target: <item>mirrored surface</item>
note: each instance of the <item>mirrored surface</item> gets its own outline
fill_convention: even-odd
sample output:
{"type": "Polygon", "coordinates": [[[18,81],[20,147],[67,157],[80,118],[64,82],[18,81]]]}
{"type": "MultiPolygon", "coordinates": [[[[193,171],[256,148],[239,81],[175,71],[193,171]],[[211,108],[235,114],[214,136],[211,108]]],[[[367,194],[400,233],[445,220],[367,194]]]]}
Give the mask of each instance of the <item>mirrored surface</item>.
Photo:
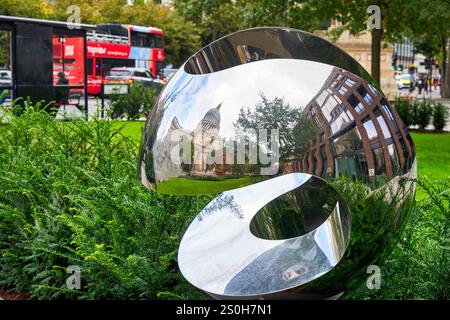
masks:
{"type": "Polygon", "coordinates": [[[348,208],[335,190],[322,179],[303,173],[291,173],[273,179],[223,193],[204,208],[187,230],[181,242],[178,256],[180,269],[188,281],[215,296],[243,297],[254,298],[289,289],[308,282],[331,270],[340,260],[348,243],[350,231],[350,220],[348,208]],[[277,207],[281,197],[285,201],[294,200],[292,207],[297,210],[298,220],[302,220],[305,233],[297,237],[298,225],[293,225],[289,212],[284,209],[292,206],[277,207]],[[313,204],[309,198],[314,192],[316,196],[313,204]],[[286,217],[280,221],[280,213],[286,217]]]}
{"type": "Polygon", "coordinates": [[[327,297],[350,289],[367,277],[366,268],[383,260],[397,240],[414,200],[416,169],[416,156],[413,142],[403,123],[378,86],[362,67],[343,51],[323,39],[301,31],[283,28],[257,28],[234,33],[215,42],[197,52],[174,75],[160,94],[147,120],[142,139],[139,167],[142,183],[152,189],[161,193],[186,195],[222,193],[200,213],[187,232],[180,246],[179,259],[181,271],[193,284],[219,298],[327,297]],[[330,255],[317,241],[316,234],[321,234],[334,253],[330,255]],[[351,225],[352,232],[349,244],[335,246],[336,239],[347,239],[351,225]],[[337,203],[347,207],[351,220],[343,217],[344,212],[337,203]],[[279,260],[289,251],[286,247],[295,248],[286,260],[279,260]],[[315,189],[314,181],[321,185],[315,189]]]}

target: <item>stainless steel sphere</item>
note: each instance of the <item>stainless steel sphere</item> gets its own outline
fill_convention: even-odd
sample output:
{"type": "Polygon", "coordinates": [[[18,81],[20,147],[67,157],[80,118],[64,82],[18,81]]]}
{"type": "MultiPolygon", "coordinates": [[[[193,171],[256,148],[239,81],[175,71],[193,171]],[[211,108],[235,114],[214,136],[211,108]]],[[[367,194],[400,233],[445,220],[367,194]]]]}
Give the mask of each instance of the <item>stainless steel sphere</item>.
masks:
{"type": "Polygon", "coordinates": [[[202,210],[186,231],[180,245],[178,260],[180,270],[189,282],[217,298],[325,298],[350,289],[368,276],[367,267],[380,263],[396,242],[413,201],[415,191],[416,157],[413,142],[404,125],[371,76],[350,56],[332,44],[312,34],[288,28],[256,28],[233,33],[210,44],[193,55],[172,78],[161,92],[147,120],[142,138],[139,169],[143,184],[158,192],[182,195],[221,193],[202,210]]]}

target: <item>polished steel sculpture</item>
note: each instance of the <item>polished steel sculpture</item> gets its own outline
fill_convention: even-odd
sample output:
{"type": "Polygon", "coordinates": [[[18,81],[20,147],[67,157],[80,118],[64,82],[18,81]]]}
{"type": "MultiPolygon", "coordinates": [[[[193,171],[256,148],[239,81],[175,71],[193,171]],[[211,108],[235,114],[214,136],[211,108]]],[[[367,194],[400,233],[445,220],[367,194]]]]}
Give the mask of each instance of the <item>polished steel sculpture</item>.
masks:
{"type": "Polygon", "coordinates": [[[332,44],[312,34],[288,28],[256,28],[233,33],[210,44],[193,55],[172,78],[161,92],[147,120],[141,144],[139,169],[143,184],[158,192],[183,195],[221,193],[202,210],[188,228],[180,244],[178,261],[181,272],[192,284],[217,298],[227,299],[276,298],[326,298],[350,289],[368,276],[367,266],[379,264],[395,243],[414,199],[416,170],[416,157],[413,142],[404,125],[371,76],[350,56],[332,44]]]}

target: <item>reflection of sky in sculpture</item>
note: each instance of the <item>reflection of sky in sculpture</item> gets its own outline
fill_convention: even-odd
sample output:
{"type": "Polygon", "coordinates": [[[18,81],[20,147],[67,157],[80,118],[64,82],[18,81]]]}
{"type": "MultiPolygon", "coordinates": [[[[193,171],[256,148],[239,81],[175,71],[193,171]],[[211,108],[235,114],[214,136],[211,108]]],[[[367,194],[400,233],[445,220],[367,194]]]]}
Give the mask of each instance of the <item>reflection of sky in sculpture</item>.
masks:
{"type": "MultiPolygon", "coordinates": [[[[237,119],[237,115],[242,106],[254,110],[255,102],[260,100],[259,94],[263,92],[268,99],[272,99],[276,97],[282,97],[291,107],[302,108],[308,104],[321,88],[332,70],[332,66],[320,63],[302,60],[275,59],[259,61],[236,68],[232,68],[206,75],[192,75],[193,79],[185,89],[177,95],[173,102],[169,102],[165,110],[164,118],[158,133],[158,137],[163,137],[172,120],[176,116],[181,126],[188,130],[194,130],[207,111],[222,102],[225,111],[221,113],[221,127],[220,136],[225,137],[231,137],[234,132],[233,124],[237,119]]],[[[180,87],[186,82],[181,80],[181,84],[173,84],[180,87]]],[[[172,86],[164,90],[172,90],[172,86]]],[[[172,82],[178,82],[177,78],[172,82]]]]}
{"type": "Polygon", "coordinates": [[[255,213],[270,200],[306,182],[310,175],[304,174],[295,175],[286,175],[278,178],[281,182],[280,187],[275,189],[267,187],[267,183],[262,183],[243,188],[227,191],[226,195],[232,195],[237,203],[241,206],[242,214],[242,219],[236,218],[235,214],[227,207],[213,214],[209,214],[201,220],[195,219],[191,226],[181,242],[189,242],[189,253],[179,257],[180,269],[185,265],[191,265],[194,260],[197,267],[195,271],[191,268],[185,271],[193,272],[192,277],[202,282],[201,287],[213,292],[223,292],[226,285],[242,266],[249,263],[262,253],[284,242],[284,240],[273,241],[260,239],[251,234],[248,227],[255,213]],[[219,259],[220,263],[211,264],[211,257],[205,254],[205,250],[215,252],[214,259],[219,259]],[[220,270],[212,270],[213,265],[220,266],[220,270]],[[224,270],[228,270],[219,279],[218,275],[224,270]],[[228,252],[233,252],[233,260],[228,256],[228,252]],[[216,228],[221,225],[227,225],[227,228],[216,228]],[[254,197],[255,193],[262,196],[254,197]],[[242,245],[248,246],[247,250],[242,245]],[[236,265],[236,261],[242,262],[236,265]]]}

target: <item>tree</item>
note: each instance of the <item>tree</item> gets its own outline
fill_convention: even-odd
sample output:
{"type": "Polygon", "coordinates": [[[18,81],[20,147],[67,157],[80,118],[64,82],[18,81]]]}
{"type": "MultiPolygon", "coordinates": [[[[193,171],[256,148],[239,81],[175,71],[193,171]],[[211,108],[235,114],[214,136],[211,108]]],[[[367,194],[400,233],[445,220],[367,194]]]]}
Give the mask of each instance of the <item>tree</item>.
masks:
{"type": "Polygon", "coordinates": [[[305,153],[309,147],[309,142],[316,139],[319,129],[315,123],[306,117],[306,113],[302,112],[302,108],[291,107],[283,98],[275,97],[270,101],[263,93],[260,93],[261,100],[250,111],[250,108],[241,108],[237,121],[234,125],[236,129],[241,130],[245,133],[249,130],[256,132],[261,129],[267,130],[267,134],[270,134],[270,130],[279,129],[279,139],[280,161],[284,162],[293,156],[305,153]]]}
{"type": "MultiPolygon", "coordinates": [[[[0,15],[17,16],[46,19],[52,14],[52,9],[50,5],[45,1],[41,0],[0,0],[0,15]]],[[[6,31],[0,31],[0,67],[10,67],[10,32],[6,31]]]]}
{"type": "Polygon", "coordinates": [[[312,31],[319,28],[322,29],[329,24],[329,21],[318,19],[322,16],[316,14],[314,8],[301,6],[302,1],[282,0],[255,0],[251,1],[241,0],[175,0],[174,5],[178,12],[188,20],[193,22],[201,31],[202,45],[204,46],[220,37],[239,30],[256,27],[271,26],[280,26],[298,28],[308,31],[312,31]]]}
{"type": "Polygon", "coordinates": [[[411,37],[419,46],[425,43],[429,47],[438,46],[443,58],[443,96],[450,96],[450,67],[448,49],[449,44],[450,16],[450,5],[449,1],[435,0],[426,1],[418,0],[351,0],[347,1],[339,0],[308,0],[299,2],[302,9],[307,9],[313,11],[323,19],[336,19],[343,24],[332,32],[337,36],[345,30],[349,30],[351,34],[356,35],[367,30],[366,22],[368,17],[367,8],[371,5],[379,6],[381,13],[381,29],[371,29],[372,38],[371,59],[371,71],[374,78],[379,82],[380,70],[380,54],[382,41],[391,42],[403,40],[405,36],[411,37]]]}
{"type": "Polygon", "coordinates": [[[201,32],[201,36],[202,46],[206,45],[215,40],[230,33],[237,31],[243,26],[242,22],[241,9],[237,1],[229,0],[175,0],[174,5],[177,11],[188,20],[193,22],[201,32]]]}
{"type": "Polygon", "coordinates": [[[450,97],[450,61],[449,57],[450,33],[450,2],[446,1],[436,0],[423,1],[417,0],[411,0],[406,7],[411,17],[415,17],[410,22],[410,34],[419,52],[423,53],[428,57],[433,54],[440,57],[441,64],[442,84],[441,93],[443,97],[450,97]]]}
{"type": "Polygon", "coordinates": [[[401,0],[348,0],[350,1],[334,0],[329,1],[321,0],[306,0],[301,6],[312,10],[322,17],[320,18],[330,20],[335,19],[342,23],[340,26],[333,30],[332,35],[337,38],[344,30],[348,30],[353,36],[367,31],[367,21],[371,12],[368,11],[369,6],[375,5],[380,8],[381,18],[381,27],[371,29],[372,40],[371,53],[372,58],[371,63],[371,74],[378,83],[380,79],[380,57],[382,42],[391,42],[402,38],[406,31],[405,26],[408,21],[409,17],[403,7],[405,2],[401,0]]]}
{"type": "Polygon", "coordinates": [[[0,0],[0,15],[17,16],[35,18],[39,18],[43,19],[48,18],[52,14],[52,10],[51,6],[47,1],[41,0],[0,0]]]}

